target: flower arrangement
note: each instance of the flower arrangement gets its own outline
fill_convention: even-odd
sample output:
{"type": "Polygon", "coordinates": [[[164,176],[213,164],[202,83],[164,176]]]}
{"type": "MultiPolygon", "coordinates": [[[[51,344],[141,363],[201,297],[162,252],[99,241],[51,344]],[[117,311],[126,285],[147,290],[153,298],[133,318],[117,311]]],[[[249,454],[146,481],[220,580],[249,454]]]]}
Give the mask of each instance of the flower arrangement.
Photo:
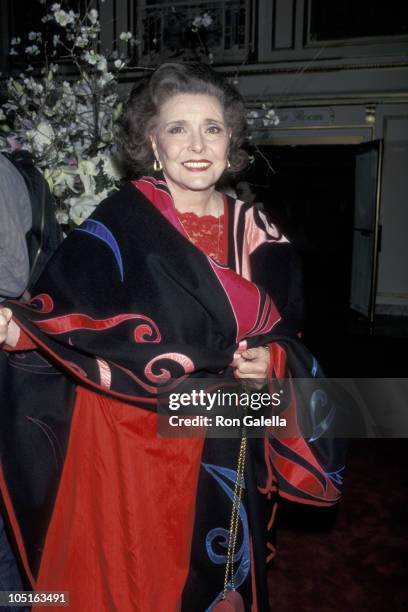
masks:
{"type": "MultiPolygon", "coordinates": [[[[128,63],[127,58],[114,53],[109,56],[101,53],[99,39],[100,25],[98,12],[90,1],[84,16],[64,8],[61,3],[54,3],[46,10],[42,21],[48,28],[47,37],[41,32],[29,32],[28,45],[24,47],[20,38],[12,39],[10,53],[15,56],[20,55],[34,62],[42,57],[41,65],[29,66],[17,76],[10,77],[6,83],[6,101],[0,108],[0,150],[9,151],[24,149],[31,153],[37,166],[43,173],[56,200],[58,221],[68,227],[81,223],[94,209],[101,200],[117,188],[122,174],[115,152],[113,141],[114,123],[120,114],[122,105],[118,95],[118,76],[128,63]]],[[[120,40],[131,45],[138,44],[131,32],[124,32],[119,35],[120,40]]]]}

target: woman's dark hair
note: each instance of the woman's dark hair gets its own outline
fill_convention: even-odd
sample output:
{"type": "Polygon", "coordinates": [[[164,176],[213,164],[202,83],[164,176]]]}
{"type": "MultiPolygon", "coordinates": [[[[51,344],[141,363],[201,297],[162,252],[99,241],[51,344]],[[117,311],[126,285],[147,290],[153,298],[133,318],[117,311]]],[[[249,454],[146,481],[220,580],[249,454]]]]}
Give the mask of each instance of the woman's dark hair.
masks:
{"type": "Polygon", "coordinates": [[[154,159],[150,136],[155,127],[161,106],[170,98],[178,94],[205,94],[213,96],[220,102],[227,127],[231,130],[231,136],[228,157],[231,166],[228,171],[236,174],[248,164],[248,155],[242,148],[246,135],[246,113],[243,100],[239,93],[218,73],[205,64],[195,63],[164,63],[147,78],[142,79],[134,87],[125,106],[118,128],[118,144],[124,159],[133,175],[151,171],[154,159]]]}

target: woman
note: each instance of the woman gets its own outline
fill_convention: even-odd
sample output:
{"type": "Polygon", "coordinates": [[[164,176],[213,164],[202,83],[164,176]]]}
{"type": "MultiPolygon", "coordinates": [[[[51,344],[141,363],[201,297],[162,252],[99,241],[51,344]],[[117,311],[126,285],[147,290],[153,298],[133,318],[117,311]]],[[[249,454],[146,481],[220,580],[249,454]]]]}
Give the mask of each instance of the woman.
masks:
{"type": "MultiPolygon", "coordinates": [[[[255,391],[262,388],[273,371],[283,377],[300,318],[296,282],[289,278],[294,263],[285,238],[249,205],[223,196],[215,187],[224,172],[236,172],[244,166],[245,109],[239,94],[211,69],[202,65],[165,64],[132,92],[122,119],[121,146],[133,172],[157,172],[132,182],[102,203],[93,216],[70,234],[39,281],[30,304],[11,304],[14,320],[8,327],[9,309],[2,314],[0,331],[10,355],[2,383],[8,394],[3,443],[3,495],[28,577],[38,590],[69,591],[73,610],[170,611],[210,610],[223,596],[227,544],[240,439],[159,438],[156,431],[158,390],[177,391],[182,380],[223,380],[231,373],[255,391]],[[4,462],[17,447],[13,461],[4,462]],[[22,396],[30,383],[29,399],[22,396]]],[[[245,468],[245,489],[239,511],[239,530],[235,553],[235,585],[245,600],[245,609],[268,610],[264,558],[273,556],[273,545],[267,542],[267,532],[273,522],[278,473],[281,477],[281,493],[294,500],[330,506],[340,494],[322,461],[300,437],[292,447],[283,440],[271,444],[267,435],[250,442],[245,468]],[[278,465],[272,474],[271,459],[278,465]]]]}

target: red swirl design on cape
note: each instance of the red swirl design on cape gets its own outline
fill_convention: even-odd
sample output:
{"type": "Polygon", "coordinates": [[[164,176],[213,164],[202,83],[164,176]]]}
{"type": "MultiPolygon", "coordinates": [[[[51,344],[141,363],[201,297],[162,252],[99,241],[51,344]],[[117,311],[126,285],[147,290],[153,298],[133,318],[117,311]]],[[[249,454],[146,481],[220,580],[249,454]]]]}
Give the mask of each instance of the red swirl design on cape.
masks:
{"type": "Polygon", "coordinates": [[[159,355],[149,361],[145,368],[144,372],[146,376],[151,382],[160,383],[167,382],[171,377],[170,371],[164,368],[160,368],[160,374],[155,374],[152,369],[152,368],[159,360],[168,359],[177,363],[181,366],[186,374],[193,372],[194,368],[194,362],[187,356],[180,353],[165,353],[160,355],[159,355]]]}
{"type": "Polygon", "coordinates": [[[30,301],[25,303],[20,301],[15,301],[20,307],[44,314],[47,314],[53,311],[54,307],[54,302],[50,295],[44,293],[33,297],[30,301]],[[35,304],[39,302],[39,307],[35,304]]]}
{"type": "Polygon", "coordinates": [[[172,389],[185,380],[190,372],[194,371],[194,363],[188,356],[181,353],[163,353],[155,357],[146,364],[144,372],[147,379],[159,386],[150,385],[145,382],[139,377],[135,375],[132,371],[114,362],[110,362],[114,367],[123,372],[144,389],[153,394],[163,393],[172,389]],[[184,369],[185,374],[181,376],[172,378],[170,371],[162,367],[159,374],[152,373],[152,366],[159,361],[164,359],[174,361],[180,365],[184,369]],[[172,380],[168,385],[163,385],[163,383],[172,380]]]}
{"type": "Polygon", "coordinates": [[[36,325],[43,331],[47,333],[56,335],[77,330],[83,330],[102,331],[116,326],[125,321],[132,320],[141,320],[144,322],[137,326],[134,332],[134,338],[137,343],[159,343],[161,339],[161,335],[159,329],[152,319],[144,315],[132,314],[124,314],[98,320],[84,314],[76,313],[73,314],[60,316],[41,321],[36,321],[36,325]],[[156,337],[148,339],[147,336],[152,336],[156,333],[156,337]]]}

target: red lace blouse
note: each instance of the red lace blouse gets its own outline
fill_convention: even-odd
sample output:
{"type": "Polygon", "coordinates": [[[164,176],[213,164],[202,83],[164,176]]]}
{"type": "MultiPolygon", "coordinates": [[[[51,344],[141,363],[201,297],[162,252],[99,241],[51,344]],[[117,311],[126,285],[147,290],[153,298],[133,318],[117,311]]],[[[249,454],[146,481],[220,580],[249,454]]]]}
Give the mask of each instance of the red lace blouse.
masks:
{"type": "Polygon", "coordinates": [[[199,248],[212,258],[223,264],[226,264],[226,255],[227,251],[226,244],[226,204],[224,198],[224,214],[218,218],[211,215],[199,216],[192,212],[177,212],[178,217],[191,241],[199,248]]]}

